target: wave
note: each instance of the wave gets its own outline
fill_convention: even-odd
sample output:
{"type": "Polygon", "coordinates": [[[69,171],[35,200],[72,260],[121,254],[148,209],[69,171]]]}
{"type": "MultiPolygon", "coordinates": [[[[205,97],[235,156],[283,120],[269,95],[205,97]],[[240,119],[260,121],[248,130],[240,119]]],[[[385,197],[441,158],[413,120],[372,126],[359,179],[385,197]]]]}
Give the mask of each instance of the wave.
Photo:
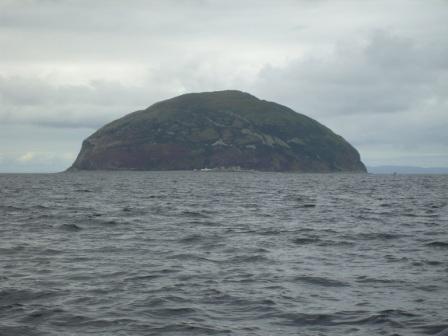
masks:
{"type": "Polygon", "coordinates": [[[438,248],[448,248],[448,242],[444,241],[435,241],[425,244],[426,246],[438,248]]]}
{"type": "Polygon", "coordinates": [[[59,229],[70,232],[74,232],[81,231],[83,228],[75,224],[61,224],[59,227],[59,229]]]}
{"type": "Polygon", "coordinates": [[[328,278],[323,277],[311,276],[296,276],[298,277],[294,277],[293,281],[297,281],[314,285],[322,286],[327,287],[343,287],[350,286],[350,284],[346,282],[328,278]]]}

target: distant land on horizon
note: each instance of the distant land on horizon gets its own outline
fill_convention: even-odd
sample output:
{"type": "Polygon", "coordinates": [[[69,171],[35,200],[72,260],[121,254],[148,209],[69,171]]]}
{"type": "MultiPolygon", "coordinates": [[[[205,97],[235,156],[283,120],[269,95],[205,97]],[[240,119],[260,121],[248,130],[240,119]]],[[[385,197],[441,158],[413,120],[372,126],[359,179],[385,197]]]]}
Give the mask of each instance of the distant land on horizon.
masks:
{"type": "MultiPolygon", "coordinates": [[[[448,174],[448,167],[426,167],[410,166],[388,165],[384,165],[380,166],[367,166],[367,172],[371,174],[391,174],[395,173],[400,174],[448,174]]],[[[48,174],[59,173],[62,172],[58,170],[46,169],[33,169],[28,167],[21,169],[17,169],[17,167],[12,168],[7,166],[8,167],[0,167],[0,174],[48,174]]]]}
{"type": "Polygon", "coordinates": [[[448,174],[448,167],[425,167],[411,166],[389,165],[384,165],[380,166],[367,166],[367,172],[375,174],[391,174],[395,173],[400,174],[448,174]]]}

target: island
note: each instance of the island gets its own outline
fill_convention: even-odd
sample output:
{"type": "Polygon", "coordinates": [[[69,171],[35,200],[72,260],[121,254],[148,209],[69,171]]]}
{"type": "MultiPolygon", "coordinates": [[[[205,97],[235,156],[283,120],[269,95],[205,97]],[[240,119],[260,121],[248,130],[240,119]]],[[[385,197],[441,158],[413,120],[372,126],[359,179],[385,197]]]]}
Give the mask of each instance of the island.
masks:
{"type": "Polygon", "coordinates": [[[317,173],[330,172],[366,172],[366,167],[361,161],[358,151],[343,138],[318,122],[285,106],[272,102],[259,99],[251,94],[235,90],[184,94],[170,99],[158,102],[145,109],[131,113],[104,126],[83,141],[81,150],[73,164],[67,171],[95,170],[237,170],[313,172],[317,173]]]}

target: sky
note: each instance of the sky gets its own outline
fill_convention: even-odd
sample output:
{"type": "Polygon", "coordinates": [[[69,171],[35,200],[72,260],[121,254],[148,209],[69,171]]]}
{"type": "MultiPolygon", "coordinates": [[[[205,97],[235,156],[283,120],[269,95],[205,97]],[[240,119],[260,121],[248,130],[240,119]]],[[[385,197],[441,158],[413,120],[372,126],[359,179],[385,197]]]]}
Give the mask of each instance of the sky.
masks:
{"type": "Polygon", "coordinates": [[[448,167],[448,0],[365,0],[361,1],[325,0],[129,0],[0,0],[0,172],[51,172],[64,170],[70,166],[80,149],[82,140],[103,125],[130,112],[143,109],[158,101],[184,93],[234,89],[251,93],[259,98],[280,103],[317,120],[341,135],[358,149],[366,166],[405,165],[428,167],[448,167]]]}

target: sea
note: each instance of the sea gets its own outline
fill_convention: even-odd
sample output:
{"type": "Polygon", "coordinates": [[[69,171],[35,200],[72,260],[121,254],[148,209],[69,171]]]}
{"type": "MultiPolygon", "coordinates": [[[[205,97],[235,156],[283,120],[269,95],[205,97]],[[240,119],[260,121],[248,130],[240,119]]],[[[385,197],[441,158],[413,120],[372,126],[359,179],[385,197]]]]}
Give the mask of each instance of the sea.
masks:
{"type": "Polygon", "coordinates": [[[305,174],[249,172],[130,172],[122,171],[43,174],[0,174],[0,335],[52,335],[56,336],[81,335],[331,335],[387,335],[391,336],[436,335],[448,329],[448,175],[305,174]]]}

